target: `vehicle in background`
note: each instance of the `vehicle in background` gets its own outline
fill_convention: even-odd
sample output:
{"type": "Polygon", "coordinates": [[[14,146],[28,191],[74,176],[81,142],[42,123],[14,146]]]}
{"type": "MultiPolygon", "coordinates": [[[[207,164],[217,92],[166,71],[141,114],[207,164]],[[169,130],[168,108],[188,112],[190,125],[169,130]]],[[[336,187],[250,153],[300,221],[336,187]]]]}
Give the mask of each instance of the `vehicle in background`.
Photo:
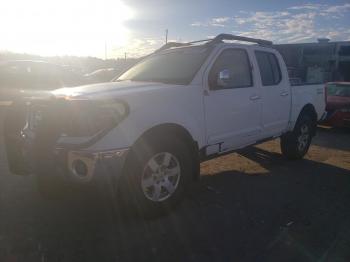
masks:
{"type": "Polygon", "coordinates": [[[100,69],[96,70],[91,73],[85,74],[84,76],[90,84],[91,83],[98,83],[109,82],[111,81],[123,72],[121,69],[111,68],[103,68],[105,69],[100,69]]]}
{"type": "Polygon", "coordinates": [[[301,79],[302,78],[289,78],[290,84],[293,86],[302,85],[303,83],[301,79]]]}
{"type": "Polygon", "coordinates": [[[325,107],[324,84],[291,86],[286,66],[281,55],[271,45],[269,41],[225,34],[221,34],[211,40],[181,44],[179,47],[165,48],[147,57],[121,75],[115,82],[54,90],[49,97],[11,106],[5,122],[5,138],[10,171],[20,175],[37,174],[38,187],[44,195],[50,195],[57,187],[58,181],[62,180],[69,184],[89,185],[103,181],[114,199],[134,208],[142,214],[155,214],[175,205],[188,193],[194,190],[192,186],[199,177],[199,162],[245,147],[280,137],[282,154],[289,159],[300,159],[307,153],[312,139],[316,132],[317,121],[323,116],[325,107]],[[235,40],[251,42],[255,45],[233,43],[224,42],[235,40]]]}
{"type": "Polygon", "coordinates": [[[66,67],[64,67],[54,64],[42,61],[24,60],[13,60],[11,61],[4,61],[0,63],[0,101],[11,101],[16,98],[30,96],[34,95],[39,92],[48,91],[63,87],[72,87],[88,83],[83,76],[73,72],[66,67]]]}
{"type": "Polygon", "coordinates": [[[326,84],[326,110],[327,114],[323,124],[336,127],[350,127],[350,82],[331,82],[326,84]]]}

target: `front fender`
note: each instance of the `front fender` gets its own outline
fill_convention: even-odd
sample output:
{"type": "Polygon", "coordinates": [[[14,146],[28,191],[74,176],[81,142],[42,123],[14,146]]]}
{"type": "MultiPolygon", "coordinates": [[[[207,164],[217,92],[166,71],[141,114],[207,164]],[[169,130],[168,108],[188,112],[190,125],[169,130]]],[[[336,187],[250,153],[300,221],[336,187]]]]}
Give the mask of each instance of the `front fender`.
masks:
{"type": "Polygon", "coordinates": [[[91,147],[95,150],[106,150],[118,148],[124,148],[131,147],[143,133],[158,125],[167,124],[175,124],[181,126],[189,132],[200,148],[205,144],[205,123],[202,97],[200,96],[196,87],[185,86],[187,87],[182,87],[164,90],[157,93],[145,94],[142,98],[134,96],[129,96],[123,99],[129,103],[130,111],[128,117],[91,147]]]}

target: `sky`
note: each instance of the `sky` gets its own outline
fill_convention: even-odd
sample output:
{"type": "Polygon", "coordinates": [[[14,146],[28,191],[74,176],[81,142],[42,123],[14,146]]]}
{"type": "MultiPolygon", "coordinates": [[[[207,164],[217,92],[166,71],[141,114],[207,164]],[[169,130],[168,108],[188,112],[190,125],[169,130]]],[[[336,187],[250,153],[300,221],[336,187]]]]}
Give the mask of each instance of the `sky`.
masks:
{"type": "Polygon", "coordinates": [[[172,0],[45,0],[0,0],[0,51],[8,51],[35,54],[47,56],[65,55],[105,57],[106,53],[108,58],[115,58],[124,57],[125,52],[130,57],[137,57],[147,54],[160,47],[165,41],[165,30],[169,29],[169,41],[187,41],[210,38],[221,33],[229,33],[271,40],[276,43],[315,42],[318,38],[329,37],[332,41],[345,40],[350,40],[350,0],[299,1],[287,0],[280,1],[274,0],[246,0],[242,1],[230,0],[172,0]]]}

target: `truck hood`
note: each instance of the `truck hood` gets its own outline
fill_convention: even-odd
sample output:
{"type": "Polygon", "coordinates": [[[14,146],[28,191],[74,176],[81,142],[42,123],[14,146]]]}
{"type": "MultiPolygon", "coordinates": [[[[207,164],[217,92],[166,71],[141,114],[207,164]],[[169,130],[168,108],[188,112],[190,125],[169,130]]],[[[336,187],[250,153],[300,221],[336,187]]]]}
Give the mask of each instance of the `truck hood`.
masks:
{"type": "Polygon", "coordinates": [[[82,86],[70,88],[64,88],[58,89],[52,92],[53,95],[57,97],[78,98],[86,98],[88,99],[94,97],[102,97],[106,96],[110,97],[116,95],[147,91],[174,86],[175,85],[170,85],[161,83],[149,82],[124,81],[123,81],[119,82],[112,82],[96,84],[82,86]]]}

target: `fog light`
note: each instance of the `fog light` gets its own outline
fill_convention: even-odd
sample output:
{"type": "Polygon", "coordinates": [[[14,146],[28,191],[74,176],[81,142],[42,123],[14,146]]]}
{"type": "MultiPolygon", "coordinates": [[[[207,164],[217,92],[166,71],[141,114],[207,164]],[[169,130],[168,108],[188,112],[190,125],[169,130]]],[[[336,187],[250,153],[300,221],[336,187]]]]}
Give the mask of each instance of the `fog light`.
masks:
{"type": "Polygon", "coordinates": [[[73,161],[72,165],[72,169],[75,174],[82,177],[86,177],[88,174],[88,168],[86,164],[81,160],[79,159],[77,159],[73,161]]]}

